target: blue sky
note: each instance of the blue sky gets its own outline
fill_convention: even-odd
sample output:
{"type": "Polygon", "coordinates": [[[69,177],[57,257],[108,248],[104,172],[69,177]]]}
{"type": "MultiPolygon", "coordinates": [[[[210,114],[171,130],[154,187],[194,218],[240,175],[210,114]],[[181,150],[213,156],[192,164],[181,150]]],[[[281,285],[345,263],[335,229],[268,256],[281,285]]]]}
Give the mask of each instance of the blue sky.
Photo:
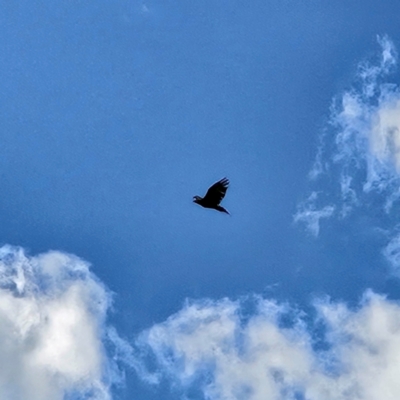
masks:
{"type": "Polygon", "coordinates": [[[398,53],[400,47],[399,4],[398,0],[369,1],[222,1],[218,2],[124,1],[49,1],[6,3],[0,7],[1,34],[0,87],[1,158],[0,239],[0,355],[11,367],[0,373],[0,399],[75,399],[322,399],[397,399],[400,387],[394,378],[400,358],[399,326],[400,314],[400,232],[398,221],[400,194],[400,71],[398,53]],[[232,181],[223,205],[232,213],[231,217],[192,204],[192,195],[203,195],[209,186],[226,175],[232,181]],[[14,378],[13,371],[23,371],[20,379],[14,378]]]}

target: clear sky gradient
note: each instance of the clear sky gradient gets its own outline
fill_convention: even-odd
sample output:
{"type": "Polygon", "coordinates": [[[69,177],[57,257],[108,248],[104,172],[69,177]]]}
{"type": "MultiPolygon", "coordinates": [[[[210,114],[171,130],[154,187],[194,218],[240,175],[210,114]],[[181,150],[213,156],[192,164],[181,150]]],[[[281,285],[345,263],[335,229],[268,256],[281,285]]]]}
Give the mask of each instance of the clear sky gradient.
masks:
{"type": "MultiPolygon", "coordinates": [[[[4,247],[1,254],[0,289],[4,305],[0,318],[14,318],[24,340],[33,335],[39,344],[35,354],[16,346],[23,369],[26,357],[44,367],[39,386],[32,386],[30,367],[18,383],[0,372],[0,399],[24,399],[25,390],[38,393],[35,398],[74,399],[291,399],[345,399],[344,394],[333,391],[326,369],[343,377],[342,386],[354,391],[353,399],[395,399],[396,389],[382,377],[387,393],[373,391],[358,381],[352,350],[342,348],[317,324],[317,314],[331,331],[356,336],[376,322],[372,315],[385,315],[378,321],[399,321],[400,234],[398,225],[400,206],[400,69],[397,58],[400,47],[399,0],[211,1],[20,1],[0,5],[0,124],[1,134],[0,159],[0,242],[25,249],[4,247]],[[211,184],[226,176],[232,182],[223,203],[232,216],[201,208],[192,202],[193,195],[203,195],[211,184]],[[355,374],[344,377],[332,363],[306,378],[300,372],[307,357],[321,358],[319,349],[336,348],[336,357],[355,374]],[[94,347],[86,347],[93,365],[65,357],[63,342],[73,344],[77,337],[85,337],[94,347]],[[271,347],[279,335],[280,354],[253,353],[250,343],[256,337],[271,347]],[[232,352],[224,347],[239,331],[245,346],[232,352]],[[271,366],[268,360],[293,358],[293,365],[271,366]],[[258,372],[262,380],[272,376],[268,389],[257,383],[258,372]],[[242,370],[252,372],[233,388],[242,370]],[[57,328],[72,335],[61,342],[57,328]],[[70,315],[71,325],[63,326],[61,315],[70,315]],[[77,366],[77,372],[64,369],[66,362],[77,366]],[[214,354],[205,350],[206,342],[213,343],[214,354]],[[57,369],[56,382],[47,376],[57,369]],[[337,314],[336,302],[342,302],[342,312],[337,314]],[[41,326],[46,317],[55,324],[41,326]],[[273,325],[277,336],[267,334],[273,325]],[[77,320],[83,330],[73,330],[77,320]]],[[[0,333],[1,341],[20,340],[12,329],[0,333]]],[[[400,360],[400,346],[390,334],[387,339],[400,360]]]]}

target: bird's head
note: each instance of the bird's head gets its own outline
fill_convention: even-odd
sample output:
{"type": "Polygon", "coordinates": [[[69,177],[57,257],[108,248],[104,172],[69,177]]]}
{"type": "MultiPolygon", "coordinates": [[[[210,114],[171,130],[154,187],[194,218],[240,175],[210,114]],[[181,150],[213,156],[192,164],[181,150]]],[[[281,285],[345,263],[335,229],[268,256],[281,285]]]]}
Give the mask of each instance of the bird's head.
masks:
{"type": "Polygon", "coordinates": [[[198,203],[199,203],[200,200],[201,202],[202,198],[199,196],[194,196],[193,198],[193,202],[198,203]]]}

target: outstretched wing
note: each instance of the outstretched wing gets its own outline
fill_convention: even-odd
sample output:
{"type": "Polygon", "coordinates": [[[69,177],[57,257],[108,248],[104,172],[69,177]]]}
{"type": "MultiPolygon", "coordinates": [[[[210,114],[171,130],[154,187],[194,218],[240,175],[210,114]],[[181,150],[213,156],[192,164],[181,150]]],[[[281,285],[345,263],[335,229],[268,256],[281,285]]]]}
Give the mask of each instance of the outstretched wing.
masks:
{"type": "Polygon", "coordinates": [[[226,178],[222,179],[211,186],[204,197],[204,201],[210,204],[214,204],[217,205],[221,202],[225,195],[229,185],[229,180],[226,178]]]}

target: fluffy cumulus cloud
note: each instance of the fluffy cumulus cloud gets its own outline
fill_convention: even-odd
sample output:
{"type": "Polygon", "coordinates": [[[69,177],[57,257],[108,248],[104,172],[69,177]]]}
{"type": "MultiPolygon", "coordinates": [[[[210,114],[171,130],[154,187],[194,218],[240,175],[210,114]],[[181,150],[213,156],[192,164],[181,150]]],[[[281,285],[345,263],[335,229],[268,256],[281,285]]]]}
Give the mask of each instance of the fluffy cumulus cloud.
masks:
{"type": "Polygon", "coordinates": [[[144,377],[161,380],[167,379],[183,392],[182,399],[194,388],[200,388],[201,397],[212,400],[297,400],[301,399],[314,400],[397,400],[400,390],[400,305],[368,291],[357,308],[351,309],[343,303],[334,303],[326,299],[314,303],[315,317],[313,321],[302,313],[287,305],[260,298],[253,299],[253,304],[249,308],[249,299],[238,301],[225,300],[188,303],[182,310],[164,322],[154,326],[139,337],[137,345],[148,358],[152,369],[144,377]]]}
{"type": "Polygon", "coordinates": [[[8,246],[0,248],[0,399],[31,400],[58,399],[111,399],[110,387],[117,377],[117,366],[110,361],[105,347],[106,335],[105,321],[110,302],[110,294],[89,270],[88,264],[76,257],[58,252],[50,252],[33,257],[27,256],[22,249],[8,246]]]}

